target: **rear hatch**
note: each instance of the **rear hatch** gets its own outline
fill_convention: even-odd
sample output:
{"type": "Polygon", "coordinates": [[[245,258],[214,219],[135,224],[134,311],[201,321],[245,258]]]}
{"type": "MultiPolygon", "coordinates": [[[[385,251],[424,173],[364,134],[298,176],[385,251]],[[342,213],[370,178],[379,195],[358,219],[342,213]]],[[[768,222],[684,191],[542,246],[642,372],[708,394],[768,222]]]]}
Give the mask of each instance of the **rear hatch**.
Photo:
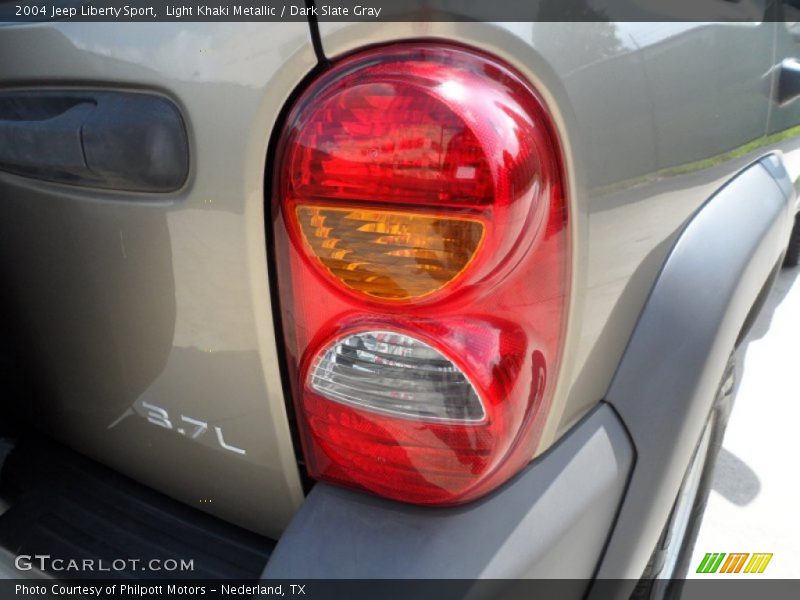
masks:
{"type": "MultiPolygon", "coordinates": [[[[70,178],[66,167],[45,179],[18,167],[0,169],[0,273],[23,364],[29,365],[33,385],[27,397],[7,399],[39,428],[78,451],[176,499],[264,535],[277,538],[302,500],[300,477],[284,401],[271,310],[265,228],[264,183],[268,142],[280,111],[297,84],[316,64],[307,23],[263,24],[195,23],[189,28],[179,23],[91,24],[51,22],[0,27],[0,55],[14,58],[0,63],[0,93],[83,95],[81,110],[90,115],[100,107],[93,95],[113,92],[137,101],[144,94],[160,99],[179,113],[185,133],[188,170],[178,184],[154,191],[109,178],[96,166],[109,156],[87,156],[87,133],[78,126],[72,133],[82,139],[86,162],[78,165],[86,177],[70,178]]],[[[40,113],[14,102],[1,103],[0,125],[22,133],[38,131],[69,144],[72,113],[74,102],[40,113]]],[[[135,179],[143,168],[132,160],[128,174],[135,179]]]]}

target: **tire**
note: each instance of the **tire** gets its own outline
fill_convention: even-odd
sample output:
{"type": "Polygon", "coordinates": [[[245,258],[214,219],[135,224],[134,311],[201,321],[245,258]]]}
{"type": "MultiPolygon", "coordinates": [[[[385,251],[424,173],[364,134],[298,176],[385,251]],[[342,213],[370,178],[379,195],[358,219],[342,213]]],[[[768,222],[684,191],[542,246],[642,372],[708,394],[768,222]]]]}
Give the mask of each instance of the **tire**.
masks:
{"type": "Polygon", "coordinates": [[[736,378],[736,363],[733,353],[728,362],[710,413],[669,518],[644,572],[631,597],[637,599],[679,598],[684,579],[689,570],[693,549],[699,532],[711,487],[716,459],[721,448],[725,430],[732,408],[736,378]]]}
{"type": "Polygon", "coordinates": [[[795,218],[795,222],[786,254],[784,259],[783,266],[788,267],[794,267],[800,265],[800,213],[795,218]]]}

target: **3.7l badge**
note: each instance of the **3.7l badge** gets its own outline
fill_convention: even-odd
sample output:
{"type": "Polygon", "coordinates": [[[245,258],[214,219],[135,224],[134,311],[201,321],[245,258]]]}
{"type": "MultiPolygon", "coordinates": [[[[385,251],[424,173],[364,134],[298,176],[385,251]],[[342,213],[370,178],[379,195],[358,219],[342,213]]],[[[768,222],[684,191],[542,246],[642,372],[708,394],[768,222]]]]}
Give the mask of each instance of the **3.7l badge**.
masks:
{"type": "Polygon", "coordinates": [[[226,442],[223,433],[222,427],[214,425],[209,426],[208,422],[181,414],[173,416],[164,408],[143,400],[138,400],[129,408],[107,427],[113,429],[129,416],[138,415],[144,417],[150,423],[194,440],[207,439],[206,435],[211,428],[215,434],[216,444],[222,449],[240,455],[247,455],[246,450],[226,442]]]}

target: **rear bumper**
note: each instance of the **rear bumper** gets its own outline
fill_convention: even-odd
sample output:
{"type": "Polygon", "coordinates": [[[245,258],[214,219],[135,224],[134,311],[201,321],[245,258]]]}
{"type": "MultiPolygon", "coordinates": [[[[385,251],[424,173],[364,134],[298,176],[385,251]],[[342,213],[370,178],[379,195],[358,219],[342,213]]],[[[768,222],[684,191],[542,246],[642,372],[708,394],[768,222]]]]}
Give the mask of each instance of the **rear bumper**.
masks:
{"type": "Polygon", "coordinates": [[[581,421],[560,442],[496,492],[467,506],[434,509],[407,505],[320,483],[313,489],[277,545],[262,576],[269,579],[404,578],[591,578],[610,532],[633,464],[634,452],[627,433],[612,409],[602,403],[581,421]]]}

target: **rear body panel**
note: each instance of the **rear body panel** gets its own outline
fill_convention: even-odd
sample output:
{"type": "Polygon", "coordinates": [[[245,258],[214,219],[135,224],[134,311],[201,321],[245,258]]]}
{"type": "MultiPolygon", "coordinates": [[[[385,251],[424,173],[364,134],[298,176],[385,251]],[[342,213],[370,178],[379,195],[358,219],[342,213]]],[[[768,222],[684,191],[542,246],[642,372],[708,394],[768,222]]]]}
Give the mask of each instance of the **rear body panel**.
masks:
{"type": "Polygon", "coordinates": [[[5,89],[84,88],[151,90],[171,98],[181,109],[189,134],[191,166],[188,184],[173,194],[140,194],[94,190],[0,174],[0,198],[5,212],[0,224],[1,272],[37,373],[39,392],[31,411],[36,421],[57,437],[95,459],[191,505],[264,534],[277,536],[303,499],[281,388],[269,293],[264,220],[263,184],[268,139],[287,98],[302,77],[316,65],[307,23],[290,23],[277,27],[260,24],[108,24],[48,24],[0,27],[0,55],[14,58],[0,62],[0,86],[5,89]]]}

